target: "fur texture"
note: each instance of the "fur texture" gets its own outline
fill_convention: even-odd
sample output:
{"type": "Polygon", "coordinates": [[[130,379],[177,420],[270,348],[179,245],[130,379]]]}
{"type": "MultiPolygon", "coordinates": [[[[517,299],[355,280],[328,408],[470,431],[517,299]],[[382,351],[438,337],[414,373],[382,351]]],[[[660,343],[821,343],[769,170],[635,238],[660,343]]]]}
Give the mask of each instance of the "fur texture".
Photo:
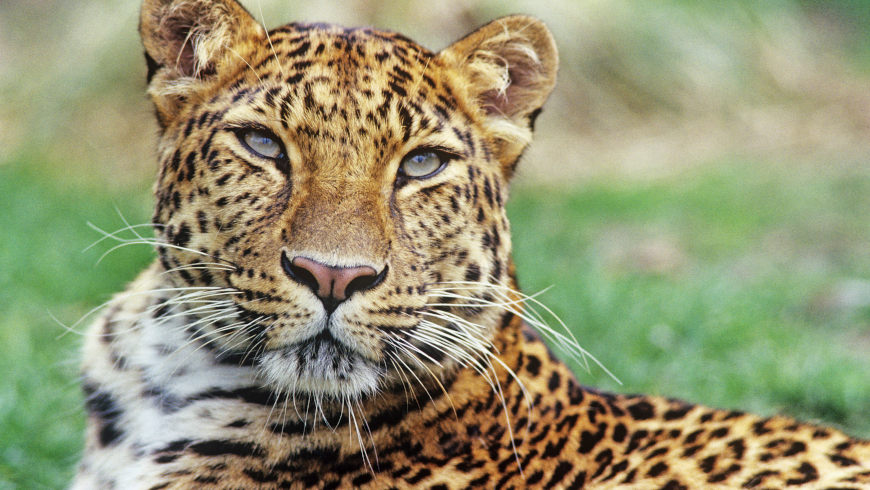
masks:
{"type": "Polygon", "coordinates": [[[86,447],[73,488],[527,488],[707,488],[713,486],[765,488],[805,485],[815,488],[858,488],[870,486],[870,445],[836,431],[778,418],[767,419],[654,397],[616,395],[583,388],[538,338],[538,333],[584,356],[568,333],[546,326],[532,299],[517,291],[505,203],[516,162],[531,138],[534,119],[555,84],[557,55],[552,37],[540,21],[520,15],[498,19],[436,54],[393,32],[293,23],[267,32],[232,0],[145,0],[139,25],[149,67],[149,91],[160,123],[154,237],[128,241],[154,245],[159,259],[109,305],[90,329],[84,349],[83,382],[89,414],[86,447]]]}

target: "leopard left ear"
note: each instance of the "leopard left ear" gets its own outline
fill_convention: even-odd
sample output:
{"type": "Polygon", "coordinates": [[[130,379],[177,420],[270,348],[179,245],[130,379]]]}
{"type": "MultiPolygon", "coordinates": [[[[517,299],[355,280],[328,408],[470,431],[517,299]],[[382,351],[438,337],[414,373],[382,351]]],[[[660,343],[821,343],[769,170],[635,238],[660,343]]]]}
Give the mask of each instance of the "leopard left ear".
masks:
{"type": "Polygon", "coordinates": [[[197,90],[218,78],[220,73],[232,73],[234,67],[245,67],[245,57],[255,44],[266,37],[265,31],[236,0],[143,0],[139,27],[148,65],[149,93],[156,106],[158,118],[162,126],[175,115],[197,90]]]}
{"type": "Polygon", "coordinates": [[[487,132],[491,135],[493,149],[507,176],[511,175],[522,152],[530,142],[535,119],[555,85],[558,62],[557,48],[550,32],[542,22],[532,17],[517,15],[498,19],[480,28],[442,51],[438,56],[458,70],[467,89],[466,95],[478,109],[487,132]]]}

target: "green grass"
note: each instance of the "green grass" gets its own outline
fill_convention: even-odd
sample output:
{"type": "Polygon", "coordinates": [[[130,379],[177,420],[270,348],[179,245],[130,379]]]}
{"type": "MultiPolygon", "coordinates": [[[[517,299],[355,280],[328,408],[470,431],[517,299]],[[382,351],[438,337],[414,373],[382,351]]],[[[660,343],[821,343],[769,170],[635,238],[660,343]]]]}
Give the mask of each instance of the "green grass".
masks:
{"type": "Polygon", "coordinates": [[[870,173],[867,169],[826,171],[821,168],[780,168],[752,163],[713,166],[655,183],[599,181],[563,193],[547,189],[521,189],[510,204],[520,282],[527,293],[554,286],[541,297],[574,330],[580,342],[625,384],[619,386],[599,369],[579,373],[581,382],[620,391],[652,393],[683,398],[725,408],[743,408],[768,414],[780,411],[804,419],[842,426],[866,437],[870,432],[870,340],[868,303],[836,305],[837,291],[870,277],[870,225],[864,216],[870,205],[870,173]]]}
{"type": "Polygon", "coordinates": [[[149,260],[149,251],[141,247],[118,250],[96,266],[103,247],[83,253],[83,249],[101,237],[87,226],[88,221],[113,229],[123,226],[115,207],[135,223],[148,220],[147,183],[138,191],[127,189],[112,191],[91,186],[79,179],[71,184],[59,165],[47,165],[38,159],[23,159],[0,165],[0,230],[4,231],[0,244],[0,372],[4,373],[4,387],[0,392],[0,488],[61,488],[67,485],[82,444],[83,424],[82,403],[77,381],[79,338],[73,334],[64,335],[64,330],[51,316],[69,325],[124,286],[149,260]]]}
{"type": "MultiPolygon", "coordinates": [[[[721,407],[744,408],[764,413],[786,412],[802,418],[836,424],[858,435],[870,436],[870,373],[867,305],[826,307],[826,299],[844,280],[870,278],[870,224],[864,214],[870,207],[870,170],[860,169],[785,168],[752,161],[708,166],[685,174],[651,182],[624,182],[602,179],[563,189],[522,187],[515,190],[510,207],[520,282],[528,293],[553,285],[541,298],[573,328],[581,343],[623,381],[620,387],[599,369],[577,372],[582,383],[627,392],[644,392],[680,397],[721,407]]],[[[52,315],[69,324],[119,290],[151,259],[146,247],[131,247],[114,252],[97,265],[106,244],[81,252],[100,236],[85,224],[90,221],[108,230],[123,227],[115,207],[133,223],[147,222],[150,209],[149,182],[134,188],[103,189],[83,178],[69,179],[60,163],[25,157],[0,167],[0,230],[0,367],[6,387],[0,391],[0,487],[57,488],[68,482],[82,442],[83,418],[76,379],[78,338],[52,321],[52,315]]]]}

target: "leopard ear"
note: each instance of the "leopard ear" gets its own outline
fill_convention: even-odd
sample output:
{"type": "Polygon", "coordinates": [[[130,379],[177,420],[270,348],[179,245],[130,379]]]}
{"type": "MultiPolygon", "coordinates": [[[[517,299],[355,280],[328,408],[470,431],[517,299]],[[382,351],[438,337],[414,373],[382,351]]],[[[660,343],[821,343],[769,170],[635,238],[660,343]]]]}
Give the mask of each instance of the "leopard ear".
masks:
{"type": "Polygon", "coordinates": [[[169,115],[160,113],[171,112],[174,106],[200,84],[214,78],[228,63],[242,63],[250,42],[265,38],[265,31],[242,6],[233,0],[144,0],[141,11],[139,28],[145,51],[148,68],[149,91],[158,109],[158,116],[169,115]]]}
{"type": "Polygon", "coordinates": [[[498,19],[480,28],[442,51],[439,55],[447,64],[455,67],[459,72],[467,89],[467,94],[479,110],[486,130],[491,136],[495,153],[508,175],[512,172],[521,153],[530,142],[535,118],[555,85],[558,62],[558,54],[554,39],[542,21],[526,16],[517,15],[498,19]]]}

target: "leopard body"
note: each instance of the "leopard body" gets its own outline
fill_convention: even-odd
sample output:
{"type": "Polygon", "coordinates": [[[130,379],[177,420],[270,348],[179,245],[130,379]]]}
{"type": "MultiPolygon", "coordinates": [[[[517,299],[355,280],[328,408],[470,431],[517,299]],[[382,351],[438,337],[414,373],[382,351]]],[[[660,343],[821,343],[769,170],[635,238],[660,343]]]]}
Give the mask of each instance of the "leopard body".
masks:
{"type": "MultiPolygon", "coordinates": [[[[110,304],[89,330],[84,351],[83,380],[88,416],[86,447],[73,488],[611,488],[782,488],[870,488],[870,444],[829,428],[701,406],[658,397],[611,394],[583,387],[528,326],[525,297],[517,290],[504,205],[516,163],[529,142],[534,120],[555,83],[557,56],[552,37],[540,21],[519,15],[496,20],[436,54],[393,32],[293,23],[267,32],[234,0],[145,0],[140,25],[149,68],[149,89],[159,124],[157,202],[153,220],[158,260],[110,304]]],[[[547,330],[544,334],[569,343],[566,336],[547,330]]]]}

